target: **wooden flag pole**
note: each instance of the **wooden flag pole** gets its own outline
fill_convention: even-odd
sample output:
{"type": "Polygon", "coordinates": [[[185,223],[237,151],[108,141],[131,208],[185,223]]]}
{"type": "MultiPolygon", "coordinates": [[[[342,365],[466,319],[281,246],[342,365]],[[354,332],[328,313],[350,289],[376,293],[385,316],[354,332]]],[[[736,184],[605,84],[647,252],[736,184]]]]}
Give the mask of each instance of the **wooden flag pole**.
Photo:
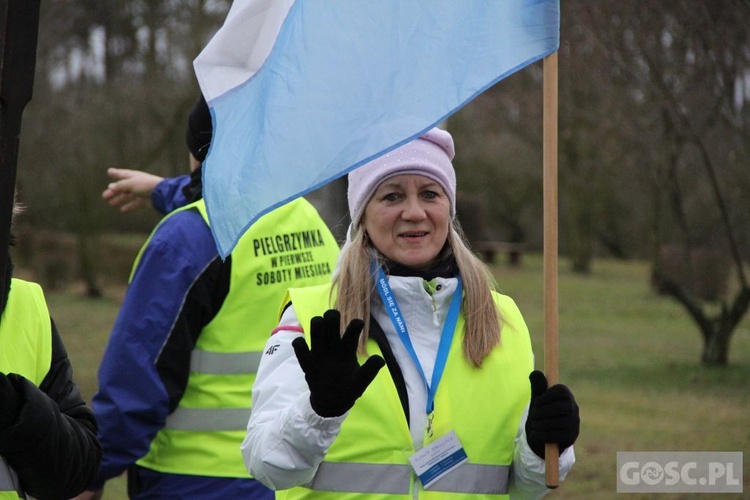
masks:
{"type": "MultiPolygon", "coordinates": [[[[543,59],[543,226],[544,242],[543,255],[544,293],[544,316],[545,332],[544,353],[545,357],[544,368],[549,387],[558,383],[558,182],[557,178],[558,126],[558,55],[557,51],[543,59]]],[[[545,451],[546,484],[548,488],[557,488],[559,482],[558,471],[559,453],[557,443],[546,443],[545,451]]]]}

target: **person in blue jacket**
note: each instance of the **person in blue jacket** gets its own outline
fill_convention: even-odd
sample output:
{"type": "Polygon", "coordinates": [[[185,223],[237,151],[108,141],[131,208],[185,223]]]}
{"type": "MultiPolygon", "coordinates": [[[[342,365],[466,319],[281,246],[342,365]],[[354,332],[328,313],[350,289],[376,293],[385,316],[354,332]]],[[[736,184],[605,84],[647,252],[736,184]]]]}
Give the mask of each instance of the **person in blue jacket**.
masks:
{"type": "Polygon", "coordinates": [[[200,99],[191,113],[187,140],[195,168],[189,177],[159,180],[152,187],[151,199],[157,211],[171,211],[154,230],[136,260],[124,301],[116,320],[99,371],[99,387],[92,404],[100,426],[99,436],[104,452],[101,469],[84,498],[101,498],[105,482],[127,471],[130,498],[168,498],[191,499],[236,498],[273,499],[273,493],[246,472],[239,449],[250,413],[251,391],[256,359],[270,331],[276,323],[276,307],[289,283],[318,283],[328,281],[339,251],[337,242],[311,204],[300,198],[266,215],[250,228],[227,260],[221,260],[205,216],[199,172],[211,138],[211,121],[205,101],[200,99]],[[254,247],[252,238],[278,238],[289,245],[254,247]],[[313,260],[296,270],[293,255],[303,252],[313,260]],[[297,234],[305,234],[306,249],[297,234]]]}

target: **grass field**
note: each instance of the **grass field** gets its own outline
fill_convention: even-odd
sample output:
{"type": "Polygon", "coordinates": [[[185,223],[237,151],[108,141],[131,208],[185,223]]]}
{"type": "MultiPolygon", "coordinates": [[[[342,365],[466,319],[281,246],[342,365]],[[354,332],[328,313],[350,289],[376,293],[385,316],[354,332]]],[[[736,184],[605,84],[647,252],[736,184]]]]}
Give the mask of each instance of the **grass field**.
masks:
{"type": "MultiPolygon", "coordinates": [[[[699,365],[701,338],[696,327],[677,303],[652,292],[648,285],[648,268],[645,263],[596,261],[591,276],[580,276],[567,272],[566,262],[561,262],[559,281],[560,379],[571,387],[579,403],[582,421],[580,438],[576,444],[577,463],[565,483],[547,498],[652,498],[648,496],[630,496],[616,493],[616,452],[624,451],[750,451],[750,317],[745,319],[732,341],[729,367],[708,369],[699,365]]],[[[96,388],[96,370],[122,296],[122,288],[110,288],[102,299],[84,299],[76,288],[48,295],[50,309],[67,346],[84,396],[89,400],[96,388]]],[[[515,299],[529,324],[537,357],[537,367],[543,367],[543,290],[542,264],[540,256],[526,255],[520,268],[497,266],[495,270],[502,291],[515,299]]],[[[721,495],[720,498],[750,498],[750,456],[745,456],[743,475],[745,493],[741,495],[721,495]]],[[[108,483],[104,499],[126,499],[123,480],[108,483]]],[[[688,495],[661,495],[653,495],[659,499],[692,498],[688,495]]]]}

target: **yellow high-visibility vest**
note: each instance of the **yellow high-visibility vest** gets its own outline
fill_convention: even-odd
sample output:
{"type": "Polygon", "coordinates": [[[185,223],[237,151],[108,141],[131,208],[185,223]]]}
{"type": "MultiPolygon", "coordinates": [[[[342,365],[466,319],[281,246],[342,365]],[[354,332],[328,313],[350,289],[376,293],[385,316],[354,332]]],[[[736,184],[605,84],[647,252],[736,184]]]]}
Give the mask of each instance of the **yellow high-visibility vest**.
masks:
{"type": "MultiPolygon", "coordinates": [[[[16,373],[27,379],[38,387],[51,369],[52,345],[51,320],[42,289],[38,284],[13,278],[11,282],[11,288],[5,309],[0,320],[0,371],[5,374],[16,373]]],[[[12,499],[25,498],[16,474],[0,455],[0,499],[12,499]]]]}
{"type": "MultiPolygon", "coordinates": [[[[463,499],[494,499],[507,497],[515,438],[521,416],[530,398],[529,374],[533,369],[533,356],[527,327],[516,305],[509,297],[492,293],[503,317],[501,342],[484,361],[481,368],[476,368],[465,360],[462,349],[464,316],[460,315],[444,372],[435,400],[432,437],[424,436],[424,446],[454,430],[468,455],[468,461],[440,479],[426,492],[409,465],[409,457],[416,452],[394,382],[387,368],[382,369],[346,417],[339,435],[332,445],[310,485],[277,492],[277,499],[353,500],[420,499],[432,500],[463,499]]],[[[310,319],[329,308],[330,285],[289,290],[287,297],[292,302],[301,325],[309,325],[310,319]]],[[[369,355],[381,353],[375,341],[370,339],[367,346],[369,355]]],[[[425,411],[419,407],[409,411],[425,411]]],[[[309,332],[305,332],[309,343],[309,332]]]]}
{"type": "MultiPolygon", "coordinates": [[[[186,390],[177,408],[168,416],[165,427],[158,432],[147,454],[136,463],[142,466],[159,472],[220,477],[249,477],[241,455],[240,446],[245,436],[251,405],[251,390],[265,343],[278,321],[276,312],[288,286],[311,285],[329,282],[339,253],[339,247],[332,234],[311,204],[301,197],[262,217],[245,232],[232,252],[231,272],[229,292],[217,315],[201,332],[191,356],[191,367],[186,390]]],[[[202,200],[184,207],[180,210],[198,209],[208,225],[205,205],[202,200]]]]}

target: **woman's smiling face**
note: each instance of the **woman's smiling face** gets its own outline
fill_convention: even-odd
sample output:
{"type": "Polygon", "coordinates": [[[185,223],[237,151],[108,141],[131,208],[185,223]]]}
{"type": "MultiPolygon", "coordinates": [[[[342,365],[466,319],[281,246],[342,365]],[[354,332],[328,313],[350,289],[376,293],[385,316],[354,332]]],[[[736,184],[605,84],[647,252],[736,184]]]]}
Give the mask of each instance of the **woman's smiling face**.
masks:
{"type": "Polygon", "coordinates": [[[450,200],[439,183],[427,177],[416,174],[404,174],[387,179],[380,184],[366,206],[363,217],[363,227],[375,248],[391,261],[417,269],[423,269],[432,266],[447,240],[451,219],[450,213],[451,205],[450,200]]]}

